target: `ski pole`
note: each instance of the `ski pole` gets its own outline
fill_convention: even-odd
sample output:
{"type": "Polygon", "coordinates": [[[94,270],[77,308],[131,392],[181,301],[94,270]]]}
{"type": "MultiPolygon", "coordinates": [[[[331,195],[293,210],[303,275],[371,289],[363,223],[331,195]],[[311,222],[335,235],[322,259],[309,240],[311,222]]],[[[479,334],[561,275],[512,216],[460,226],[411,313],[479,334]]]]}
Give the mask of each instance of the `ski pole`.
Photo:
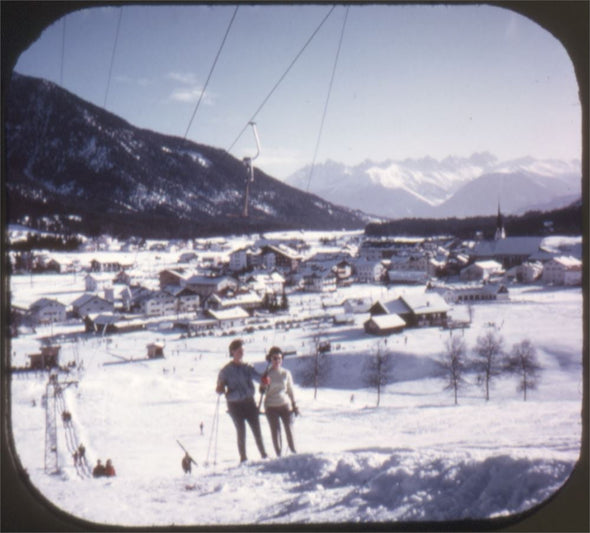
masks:
{"type": "MultiPolygon", "coordinates": [[[[260,395],[261,393],[258,405],[258,412],[260,413],[261,406],[266,389],[267,388],[261,388],[260,395]]],[[[264,379],[268,374],[269,370],[271,369],[272,364],[269,360],[269,362],[262,376],[264,379]]]]}
{"type": "Polygon", "coordinates": [[[218,422],[218,417],[221,394],[219,394],[217,400],[211,427],[211,433],[209,441],[206,459],[205,463],[207,467],[209,463],[209,458],[214,434],[217,430],[218,422]]]}

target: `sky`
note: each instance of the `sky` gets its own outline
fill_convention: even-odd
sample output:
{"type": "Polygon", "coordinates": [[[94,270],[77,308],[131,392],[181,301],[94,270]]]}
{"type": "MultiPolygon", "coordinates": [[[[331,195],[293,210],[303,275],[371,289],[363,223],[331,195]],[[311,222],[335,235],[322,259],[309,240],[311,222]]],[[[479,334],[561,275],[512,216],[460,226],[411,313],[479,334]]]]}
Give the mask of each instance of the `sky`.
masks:
{"type": "Polygon", "coordinates": [[[206,5],[133,5],[97,7],[74,12],[52,24],[19,59],[15,68],[18,73],[44,78],[140,127],[228,150],[234,157],[256,156],[257,144],[249,121],[255,121],[261,150],[254,164],[273,177],[284,179],[305,165],[331,160],[353,166],[369,159],[377,162],[429,156],[438,159],[489,151],[501,160],[530,156],[541,159],[579,159],[581,155],[581,110],[573,65],[561,43],[534,22],[507,9],[482,5],[459,6],[345,5],[284,5],[206,5]]]}

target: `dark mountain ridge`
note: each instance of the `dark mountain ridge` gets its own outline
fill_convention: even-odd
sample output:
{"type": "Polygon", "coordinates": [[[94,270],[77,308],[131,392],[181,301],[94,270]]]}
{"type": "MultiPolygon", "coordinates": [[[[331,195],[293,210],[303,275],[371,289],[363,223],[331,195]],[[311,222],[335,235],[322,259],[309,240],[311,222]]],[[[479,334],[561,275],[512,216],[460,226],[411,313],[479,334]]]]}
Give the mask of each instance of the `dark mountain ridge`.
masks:
{"type": "Polygon", "coordinates": [[[342,229],[363,228],[368,220],[361,212],[337,206],[285,184],[256,169],[249,197],[249,217],[243,217],[246,168],[243,163],[223,150],[176,137],[134,127],[119,117],[83,100],[50,82],[14,73],[8,90],[5,121],[7,222],[14,223],[48,217],[59,220],[63,231],[91,234],[108,233],[119,236],[166,237],[186,237],[284,229],[342,229]]]}

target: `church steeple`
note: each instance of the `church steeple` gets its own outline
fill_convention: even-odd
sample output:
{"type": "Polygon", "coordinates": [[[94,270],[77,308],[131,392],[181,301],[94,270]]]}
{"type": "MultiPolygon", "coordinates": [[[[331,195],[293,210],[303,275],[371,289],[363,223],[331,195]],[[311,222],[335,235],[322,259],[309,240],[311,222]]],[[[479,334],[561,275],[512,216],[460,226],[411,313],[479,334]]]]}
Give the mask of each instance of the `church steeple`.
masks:
{"type": "Polygon", "coordinates": [[[506,235],[504,227],[503,218],[500,207],[500,201],[498,201],[498,210],[496,226],[495,239],[496,240],[506,239],[506,235]]]}

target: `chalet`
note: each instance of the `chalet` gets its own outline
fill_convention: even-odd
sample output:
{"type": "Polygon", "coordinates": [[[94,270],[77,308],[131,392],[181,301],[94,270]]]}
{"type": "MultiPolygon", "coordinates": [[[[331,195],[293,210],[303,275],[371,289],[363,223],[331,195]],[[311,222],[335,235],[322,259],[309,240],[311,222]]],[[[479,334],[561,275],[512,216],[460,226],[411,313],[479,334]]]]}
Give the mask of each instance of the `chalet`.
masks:
{"type": "Polygon", "coordinates": [[[553,259],[544,264],[542,280],[545,283],[557,285],[581,285],[582,281],[582,262],[574,257],[564,256],[560,256],[553,259]]]}
{"type": "Polygon", "coordinates": [[[81,318],[91,314],[106,312],[112,312],[114,308],[114,304],[94,294],[85,293],[81,296],[72,302],[73,314],[81,318]]]}
{"type": "Polygon", "coordinates": [[[351,280],[353,272],[353,268],[352,261],[348,259],[343,259],[337,263],[332,269],[336,275],[337,283],[342,285],[347,283],[351,280]]]}
{"type": "Polygon", "coordinates": [[[214,294],[209,297],[207,301],[207,308],[217,310],[227,309],[235,307],[239,307],[248,311],[261,308],[263,304],[263,300],[261,296],[255,292],[251,291],[247,291],[245,292],[232,293],[227,295],[218,294],[214,294]]]}
{"type": "Polygon", "coordinates": [[[35,325],[48,324],[62,322],[66,320],[66,306],[55,299],[43,298],[35,301],[28,309],[27,315],[32,324],[35,325]]]}
{"type": "Polygon", "coordinates": [[[174,308],[178,312],[190,312],[197,311],[200,306],[200,296],[192,290],[186,287],[168,285],[161,291],[174,297],[176,303],[174,308]]]}
{"type": "Polygon", "coordinates": [[[386,315],[376,315],[369,318],[364,324],[365,331],[370,334],[381,335],[387,335],[401,332],[407,324],[398,314],[388,314],[386,315]]]}
{"type": "Polygon", "coordinates": [[[477,261],[461,270],[459,276],[462,281],[488,280],[491,276],[503,273],[504,272],[502,266],[499,262],[492,260],[480,260],[482,261],[477,261]]]}
{"type": "Polygon", "coordinates": [[[282,271],[292,272],[297,270],[301,260],[301,256],[294,250],[282,244],[277,245],[266,245],[261,247],[262,263],[267,269],[271,270],[276,268],[282,271]]]}
{"type": "Polygon", "coordinates": [[[59,355],[61,346],[57,345],[49,346],[41,346],[41,353],[31,354],[28,356],[30,360],[30,368],[40,370],[53,368],[59,366],[59,355]]]}
{"type": "Polygon", "coordinates": [[[408,327],[418,327],[444,325],[446,323],[449,306],[439,294],[428,292],[423,294],[405,295],[393,300],[386,302],[376,302],[370,309],[371,316],[393,314],[399,315],[405,322],[408,327]]]}
{"type": "Polygon", "coordinates": [[[276,295],[283,294],[285,285],[285,279],[277,270],[270,273],[253,273],[244,278],[244,283],[253,290],[262,296],[269,294],[276,295]]]}
{"type": "Polygon", "coordinates": [[[211,276],[193,275],[185,280],[184,285],[191,290],[199,295],[202,302],[212,295],[230,289],[234,291],[238,289],[238,283],[236,279],[228,276],[211,276]]]}
{"type": "Polygon", "coordinates": [[[308,270],[302,275],[303,283],[303,289],[308,292],[334,292],[337,288],[337,281],[336,276],[333,271],[326,269],[313,268],[308,270]]]}
{"type": "Polygon", "coordinates": [[[229,270],[233,272],[243,272],[247,270],[251,265],[250,257],[252,252],[250,247],[243,247],[232,252],[229,257],[229,270]]]}
{"type": "Polygon", "coordinates": [[[178,261],[178,263],[188,263],[197,262],[198,258],[198,254],[196,252],[190,251],[192,252],[185,252],[180,255],[178,261]]]}
{"type": "Polygon", "coordinates": [[[183,284],[186,280],[186,276],[183,269],[167,269],[159,272],[159,283],[160,289],[164,289],[166,287],[170,285],[175,286],[179,286],[183,284]]]}
{"type": "Polygon", "coordinates": [[[386,275],[388,283],[397,284],[426,284],[429,278],[428,273],[424,271],[402,270],[388,270],[386,275]]]}
{"type": "Polygon", "coordinates": [[[161,316],[173,314],[179,312],[177,305],[177,300],[175,296],[165,291],[148,290],[150,291],[144,292],[134,301],[141,313],[148,316],[161,316]]]}
{"type": "Polygon", "coordinates": [[[382,260],[370,260],[360,257],[354,263],[357,281],[361,283],[373,283],[381,280],[385,272],[385,268],[381,261],[382,260]]]}

